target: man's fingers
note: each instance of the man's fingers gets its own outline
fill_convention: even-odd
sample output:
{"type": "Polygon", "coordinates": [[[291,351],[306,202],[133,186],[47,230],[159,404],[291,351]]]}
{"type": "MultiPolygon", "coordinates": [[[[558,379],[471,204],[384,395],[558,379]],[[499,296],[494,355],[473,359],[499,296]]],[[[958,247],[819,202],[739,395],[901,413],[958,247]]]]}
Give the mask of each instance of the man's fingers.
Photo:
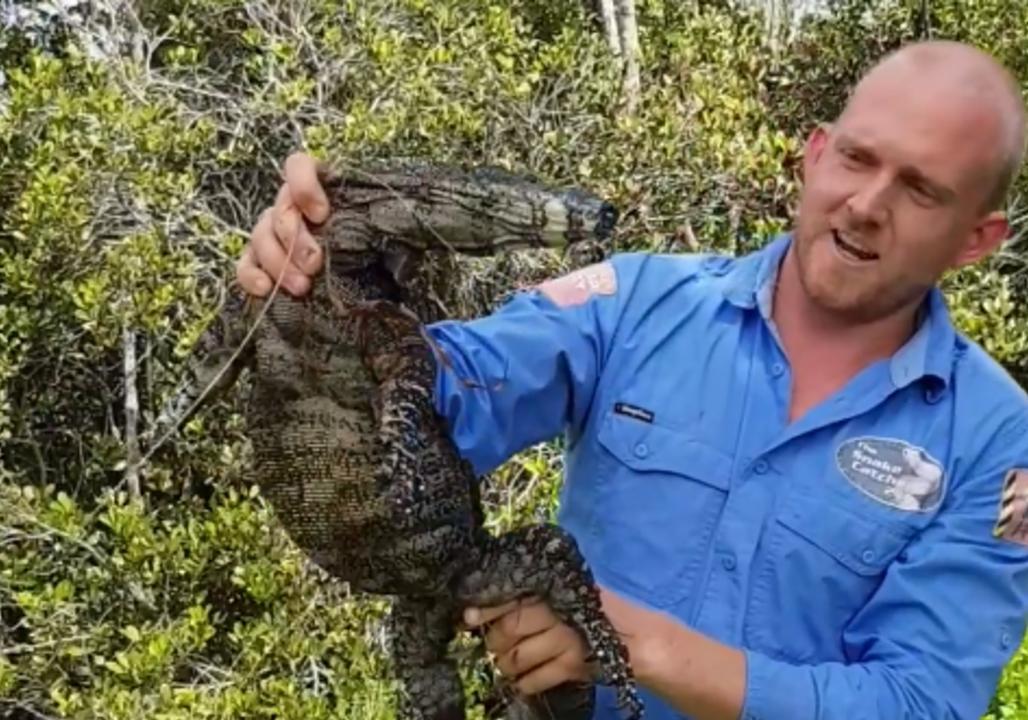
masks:
{"type": "Polygon", "coordinates": [[[237,262],[236,273],[237,279],[242,289],[247,293],[254,296],[263,297],[269,292],[272,286],[270,280],[263,270],[257,266],[252,247],[248,244],[237,262]]]}
{"type": "Polygon", "coordinates": [[[531,636],[544,632],[559,625],[559,621],[547,605],[537,601],[529,604],[522,604],[508,612],[491,624],[485,638],[486,647],[492,652],[497,654],[505,652],[512,646],[531,636]]]}
{"type": "Polygon", "coordinates": [[[579,661],[577,651],[569,650],[548,662],[538,666],[519,677],[515,683],[515,688],[524,695],[535,695],[555,687],[566,682],[585,682],[590,680],[586,666],[579,661]]]}
{"type": "Polygon", "coordinates": [[[318,180],[316,162],[309,156],[297,153],[289,157],[285,165],[286,182],[280,187],[273,206],[262,213],[251,234],[250,242],[237,263],[237,279],[244,290],[256,296],[265,296],[280,278],[284,289],[297,297],[309,291],[312,277],[322,269],[323,255],[320,246],[311,233],[307,222],[321,223],[327,219],[329,208],[327,198],[318,180]]]}
{"type": "Polygon", "coordinates": [[[553,662],[574,649],[576,657],[580,657],[579,642],[572,630],[562,625],[558,625],[524,638],[502,653],[497,653],[496,665],[503,675],[510,678],[517,678],[536,669],[546,663],[553,662]]]}
{"type": "Polygon", "coordinates": [[[285,165],[285,178],[292,202],[307,219],[315,224],[320,224],[327,218],[329,211],[329,203],[317,176],[317,163],[311,156],[304,153],[293,153],[287,159],[285,165]]]}
{"type": "Polygon", "coordinates": [[[310,276],[315,275],[321,268],[321,255],[319,246],[310,232],[304,219],[291,197],[291,189],[285,184],[280,187],[273,209],[274,233],[281,247],[285,249],[290,265],[310,276]]]}
{"type": "Polygon", "coordinates": [[[282,282],[284,287],[294,295],[303,295],[309,289],[309,279],[291,263],[287,261],[286,252],[275,233],[275,208],[268,208],[261,215],[251,235],[251,241],[248,247],[248,262],[255,260],[257,265],[268,278],[271,283],[275,282],[281,273],[285,272],[282,282]]]}
{"type": "Polygon", "coordinates": [[[317,274],[320,270],[323,261],[320,246],[311,233],[305,222],[300,222],[297,232],[297,249],[304,248],[294,262],[301,270],[310,276],[317,274]]]}
{"type": "Polygon", "coordinates": [[[467,627],[472,628],[490,623],[515,611],[519,612],[534,606],[541,605],[541,600],[536,596],[527,596],[497,606],[479,607],[469,607],[464,610],[463,617],[464,623],[467,627]]]}
{"type": "Polygon", "coordinates": [[[489,623],[513,610],[518,607],[519,601],[515,600],[501,605],[489,607],[472,607],[466,608],[463,615],[465,624],[470,628],[477,627],[489,623]]]}

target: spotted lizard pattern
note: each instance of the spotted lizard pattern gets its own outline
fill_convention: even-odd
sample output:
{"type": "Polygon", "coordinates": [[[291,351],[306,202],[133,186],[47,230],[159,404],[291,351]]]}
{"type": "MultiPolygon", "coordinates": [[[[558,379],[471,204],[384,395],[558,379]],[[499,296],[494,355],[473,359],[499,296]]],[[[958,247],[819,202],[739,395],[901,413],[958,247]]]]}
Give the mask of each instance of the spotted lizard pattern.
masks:
{"type": "MultiPolygon", "coordinates": [[[[535,594],[584,639],[600,682],[614,687],[626,719],[643,717],[627,652],[603,611],[594,579],[572,536],[555,525],[538,523],[495,537],[485,527],[477,477],[458,451],[433,403],[435,379],[446,357],[423,330],[434,312],[418,293],[420,268],[432,256],[487,256],[529,248],[555,248],[604,240],[611,234],[618,216],[615,207],[580,189],[562,190],[500,171],[403,163],[381,167],[318,171],[331,203],[331,217],[313,232],[325,251],[325,269],[308,295],[298,299],[279,292],[268,302],[234,296],[201,338],[190,365],[188,387],[171,399],[158,425],[178,424],[233,385],[244,367],[252,374],[245,421],[253,449],[252,477],[297,545],[318,565],[357,592],[392,596],[391,643],[394,666],[402,688],[398,717],[411,720],[462,720],[466,713],[457,664],[448,651],[465,607],[494,605],[535,594]]],[[[595,685],[568,683],[536,696],[515,699],[506,712],[520,720],[592,717],[595,685]]]]}

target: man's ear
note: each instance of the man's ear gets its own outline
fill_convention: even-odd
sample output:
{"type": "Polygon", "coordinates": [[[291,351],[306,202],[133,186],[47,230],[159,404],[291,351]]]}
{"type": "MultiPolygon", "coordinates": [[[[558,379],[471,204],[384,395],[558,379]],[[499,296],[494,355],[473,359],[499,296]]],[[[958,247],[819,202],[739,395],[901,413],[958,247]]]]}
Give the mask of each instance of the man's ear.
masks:
{"type": "Polygon", "coordinates": [[[808,175],[819,161],[824,151],[828,144],[830,137],[831,124],[825,123],[820,123],[813,130],[808,137],[804,145],[803,158],[803,168],[804,176],[808,175]]]}
{"type": "Polygon", "coordinates": [[[969,235],[961,251],[954,262],[954,267],[961,267],[975,263],[991,254],[1000,247],[1009,234],[1010,230],[1009,222],[1005,213],[1000,211],[995,211],[984,217],[969,235]]]}

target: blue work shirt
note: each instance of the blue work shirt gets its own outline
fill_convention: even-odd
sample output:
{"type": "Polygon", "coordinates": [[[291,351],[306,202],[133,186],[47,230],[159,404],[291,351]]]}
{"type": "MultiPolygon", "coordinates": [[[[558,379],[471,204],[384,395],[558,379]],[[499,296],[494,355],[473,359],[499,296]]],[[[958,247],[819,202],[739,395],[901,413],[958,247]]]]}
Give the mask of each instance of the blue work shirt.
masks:
{"type": "MultiPolygon", "coordinates": [[[[744,719],[765,720],[867,720],[917,718],[975,720],[985,711],[1003,666],[1019,646],[1028,604],[1028,525],[1024,521],[1028,460],[1028,401],[1022,391],[981,349],[954,330],[939,291],[927,297],[916,332],[894,356],[870,365],[796,422],[788,422],[791,372],[771,320],[772,287],[791,238],[786,234],[748,256],[623,254],[546,287],[522,292],[490,316],[467,322],[442,322],[429,329],[453,363],[438,375],[437,404],[460,448],[480,473],[491,470],[525,447],[563,435],[566,439],[565,481],[561,493],[560,523],[574,534],[600,583],[746,653],[744,719]]],[[[644,690],[650,720],[684,717],[644,690]]],[[[596,718],[618,718],[609,688],[601,688],[596,718]]]]}

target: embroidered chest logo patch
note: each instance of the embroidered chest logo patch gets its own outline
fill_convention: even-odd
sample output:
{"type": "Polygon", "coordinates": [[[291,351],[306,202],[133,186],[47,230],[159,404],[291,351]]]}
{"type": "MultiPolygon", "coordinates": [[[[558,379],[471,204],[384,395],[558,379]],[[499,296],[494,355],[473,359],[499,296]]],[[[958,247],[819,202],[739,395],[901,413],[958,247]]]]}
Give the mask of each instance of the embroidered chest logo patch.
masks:
{"type": "Polygon", "coordinates": [[[994,530],[994,535],[999,538],[1005,539],[1028,547],[1028,469],[1012,469],[1005,476],[1002,492],[998,518],[994,530]]]}
{"type": "Polygon", "coordinates": [[[943,494],[943,471],[941,465],[924,450],[897,439],[862,437],[848,440],[839,447],[836,454],[836,464],[848,481],[865,494],[879,502],[901,510],[916,511],[926,511],[934,509],[940,502],[943,494]]]}

